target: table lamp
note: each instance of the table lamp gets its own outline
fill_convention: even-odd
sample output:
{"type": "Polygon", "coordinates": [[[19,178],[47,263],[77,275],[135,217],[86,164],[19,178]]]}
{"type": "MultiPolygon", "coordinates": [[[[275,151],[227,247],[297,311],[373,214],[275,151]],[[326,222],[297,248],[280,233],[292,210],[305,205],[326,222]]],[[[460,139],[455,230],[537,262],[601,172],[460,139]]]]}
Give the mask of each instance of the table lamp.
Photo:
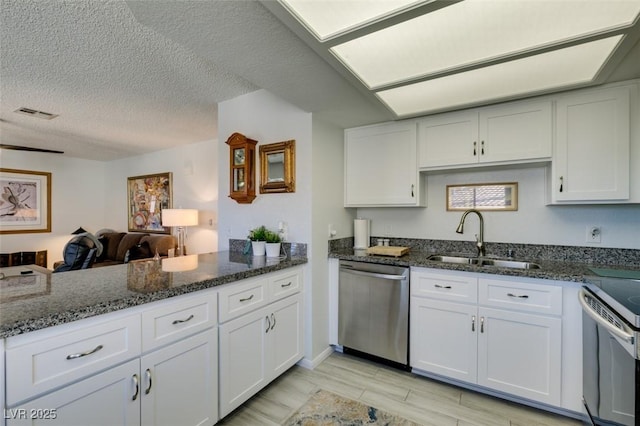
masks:
{"type": "Polygon", "coordinates": [[[185,234],[186,230],[184,227],[198,225],[198,210],[194,209],[162,209],[162,226],[169,227],[177,227],[178,231],[178,246],[176,254],[178,256],[186,255],[185,244],[185,234]]]}

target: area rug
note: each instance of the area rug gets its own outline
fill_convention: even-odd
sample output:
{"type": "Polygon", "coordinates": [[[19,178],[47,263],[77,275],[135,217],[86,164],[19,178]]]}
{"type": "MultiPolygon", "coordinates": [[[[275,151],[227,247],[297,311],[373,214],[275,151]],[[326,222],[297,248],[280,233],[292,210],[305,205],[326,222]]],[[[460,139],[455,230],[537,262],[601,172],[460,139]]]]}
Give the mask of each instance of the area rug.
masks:
{"type": "Polygon", "coordinates": [[[334,426],[338,425],[345,426],[367,425],[410,426],[421,426],[415,423],[362,403],[339,396],[327,391],[319,390],[295,413],[285,422],[283,426],[334,426]]]}

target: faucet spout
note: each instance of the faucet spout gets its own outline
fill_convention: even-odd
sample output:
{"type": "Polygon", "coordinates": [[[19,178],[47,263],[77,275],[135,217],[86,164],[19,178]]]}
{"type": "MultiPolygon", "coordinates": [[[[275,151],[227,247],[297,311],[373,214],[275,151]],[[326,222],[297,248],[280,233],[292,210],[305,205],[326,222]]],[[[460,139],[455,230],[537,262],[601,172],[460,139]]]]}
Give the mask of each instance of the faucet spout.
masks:
{"type": "Polygon", "coordinates": [[[479,218],[479,235],[476,236],[476,244],[478,252],[478,256],[485,256],[486,252],[484,244],[484,223],[482,214],[478,210],[474,209],[471,209],[464,212],[455,233],[463,234],[464,223],[466,218],[469,213],[475,213],[479,218]]]}

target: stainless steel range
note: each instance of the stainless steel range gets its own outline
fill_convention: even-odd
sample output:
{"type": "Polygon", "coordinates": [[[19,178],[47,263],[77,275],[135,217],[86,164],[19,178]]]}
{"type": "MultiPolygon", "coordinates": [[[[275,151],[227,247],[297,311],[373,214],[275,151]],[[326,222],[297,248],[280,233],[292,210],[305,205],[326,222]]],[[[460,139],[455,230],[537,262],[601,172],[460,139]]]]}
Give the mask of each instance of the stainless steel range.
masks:
{"type": "MultiPolygon", "coordinates": [[[[631,426],[640,424],[640,346],[638,341],[640,337],[640,279],[594,276],[585,277],[584,286],[580,293],[580,300],[583,310],[583,401],[593,425],[626,425],[631,426]]],[[[628,275],[621,272],[620,276],[635,276],[632,270],[628,275]]]]}

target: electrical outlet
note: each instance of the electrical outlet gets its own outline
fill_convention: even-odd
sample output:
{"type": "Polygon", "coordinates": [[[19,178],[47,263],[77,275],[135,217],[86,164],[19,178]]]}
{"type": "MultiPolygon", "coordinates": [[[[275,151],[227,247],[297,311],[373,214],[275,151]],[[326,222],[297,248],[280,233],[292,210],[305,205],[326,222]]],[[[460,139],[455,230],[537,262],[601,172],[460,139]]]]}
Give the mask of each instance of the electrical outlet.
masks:
{"type": "Polygon", "coordinates": [[[601,228],[598,226],[590,225],[592,226],[587,226],[586,231],[586,242],[589,243],[600,243],[601,241],[601,228]]]}

